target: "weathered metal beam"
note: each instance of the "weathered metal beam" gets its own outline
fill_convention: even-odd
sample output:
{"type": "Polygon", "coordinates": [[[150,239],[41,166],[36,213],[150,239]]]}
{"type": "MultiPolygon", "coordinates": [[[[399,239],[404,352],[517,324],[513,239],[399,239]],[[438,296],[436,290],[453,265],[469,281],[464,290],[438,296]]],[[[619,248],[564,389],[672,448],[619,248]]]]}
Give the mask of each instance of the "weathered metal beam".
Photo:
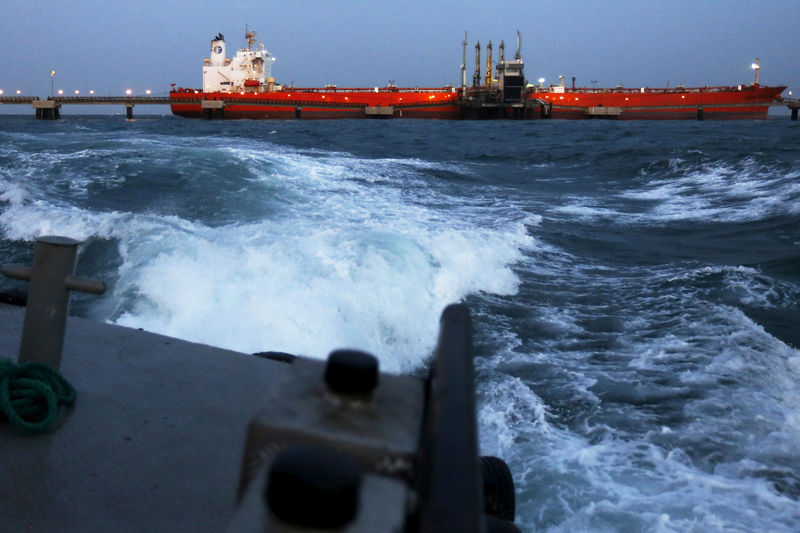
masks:
{"type": "Polygon", "coordinates": [[[439,337],[428,383],[428,400],[425,410],[421,440],[421,472],[418,480],[421,500],[420,532],[455,533],[478,533],[486,531],[479,471],[476,415],[475,414],[472,326],[469,310],[464,304],[449,305],[441,316],[439,337]]]}

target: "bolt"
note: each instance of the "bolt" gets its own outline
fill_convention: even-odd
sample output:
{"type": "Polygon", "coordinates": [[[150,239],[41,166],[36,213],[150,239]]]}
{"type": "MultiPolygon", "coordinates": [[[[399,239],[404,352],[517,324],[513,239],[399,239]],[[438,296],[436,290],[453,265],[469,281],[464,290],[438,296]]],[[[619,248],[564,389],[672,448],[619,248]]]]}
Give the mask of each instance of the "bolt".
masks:
{"type": "Polygon", "coordinates": [[[335,350],[329,355],[325,372],[325,380],[328,386],[337,392],[347,394],[369,394],[378,384],[378,361],[376,357],[368,353],[355,350],[335,350]]]}

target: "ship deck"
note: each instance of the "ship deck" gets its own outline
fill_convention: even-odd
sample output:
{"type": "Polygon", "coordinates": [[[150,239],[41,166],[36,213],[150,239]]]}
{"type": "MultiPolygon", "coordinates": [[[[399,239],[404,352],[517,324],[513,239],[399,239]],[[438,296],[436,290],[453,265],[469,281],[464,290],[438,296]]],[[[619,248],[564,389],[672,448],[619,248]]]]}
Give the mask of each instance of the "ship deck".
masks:
{"type": "MultiPolygon", "coordinates": [[[[77,389],[77,402],[59,421],[60,427],[48,434],[36,436],[22,435],[0,416],[0,485],[2,489],[0,508],[4,531],[158,532],[191,531],[225,531],[233,515],[247,424],[258,409],[264,391],[288,372],[292,365],[128,328],[69,317],[60,373],[77,389]]],[[[0,303],[0,343],[3,356],[16,361],[25,309],[0,303]]]]}

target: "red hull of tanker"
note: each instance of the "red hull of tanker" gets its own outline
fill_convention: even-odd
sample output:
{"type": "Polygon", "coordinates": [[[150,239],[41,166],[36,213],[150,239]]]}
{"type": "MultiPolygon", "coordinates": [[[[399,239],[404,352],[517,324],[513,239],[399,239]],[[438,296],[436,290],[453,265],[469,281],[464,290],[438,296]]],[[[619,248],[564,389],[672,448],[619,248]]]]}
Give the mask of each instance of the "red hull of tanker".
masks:
{"type": "Polygon", "coordinates": [[[408,89],[386,88],[377,90],[373,89],[286,89],[279,91],[259,93],[206,93],[183,89],[170,93],[171,109],[174,114],[190,118],[269,119],[411,118],[456,119],[461,117],[457,94],[448,88],[436,89],[408,89]]]}
{"type": "Polygon", "coordinates": [[[659,89],[563,89],[563,92],[537,91],[528,93],[529,100],[536,101],[539,107],[548,106],[551,118],[583,119],[590,118],[647,119],[760,119],[767,118],[769,106],[780,100],[780,95],[787,87],[771,87],[752,85],[748,86],[659,89]]]}

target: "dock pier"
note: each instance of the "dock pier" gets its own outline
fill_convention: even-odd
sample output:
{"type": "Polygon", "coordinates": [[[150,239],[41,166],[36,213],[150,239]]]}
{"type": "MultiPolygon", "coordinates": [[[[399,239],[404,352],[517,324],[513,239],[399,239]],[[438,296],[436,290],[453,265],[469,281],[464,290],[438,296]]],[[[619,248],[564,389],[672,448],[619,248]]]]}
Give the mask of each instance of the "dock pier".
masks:
{"type": "Polygon", "coordinates": [[[797,121],[798,117],[798,108],[800,108],[800,99],[785,99],[785,103],[791,112],[791,121],[797,121]]]}
{"type": "Polygon", "coordinates": [[[170,100],[168,96],[57,96],[41,99],[36,96],[6,96],[0,95],[0,104],[23,105],[31,105],[35,112],[35,118],[41,120],[57,120],[61,118],[60,112],[62,105],[124,105],[126,110],[126,119],[133,119],[133,106],[138,105],[170,105],[170,100]]]}

